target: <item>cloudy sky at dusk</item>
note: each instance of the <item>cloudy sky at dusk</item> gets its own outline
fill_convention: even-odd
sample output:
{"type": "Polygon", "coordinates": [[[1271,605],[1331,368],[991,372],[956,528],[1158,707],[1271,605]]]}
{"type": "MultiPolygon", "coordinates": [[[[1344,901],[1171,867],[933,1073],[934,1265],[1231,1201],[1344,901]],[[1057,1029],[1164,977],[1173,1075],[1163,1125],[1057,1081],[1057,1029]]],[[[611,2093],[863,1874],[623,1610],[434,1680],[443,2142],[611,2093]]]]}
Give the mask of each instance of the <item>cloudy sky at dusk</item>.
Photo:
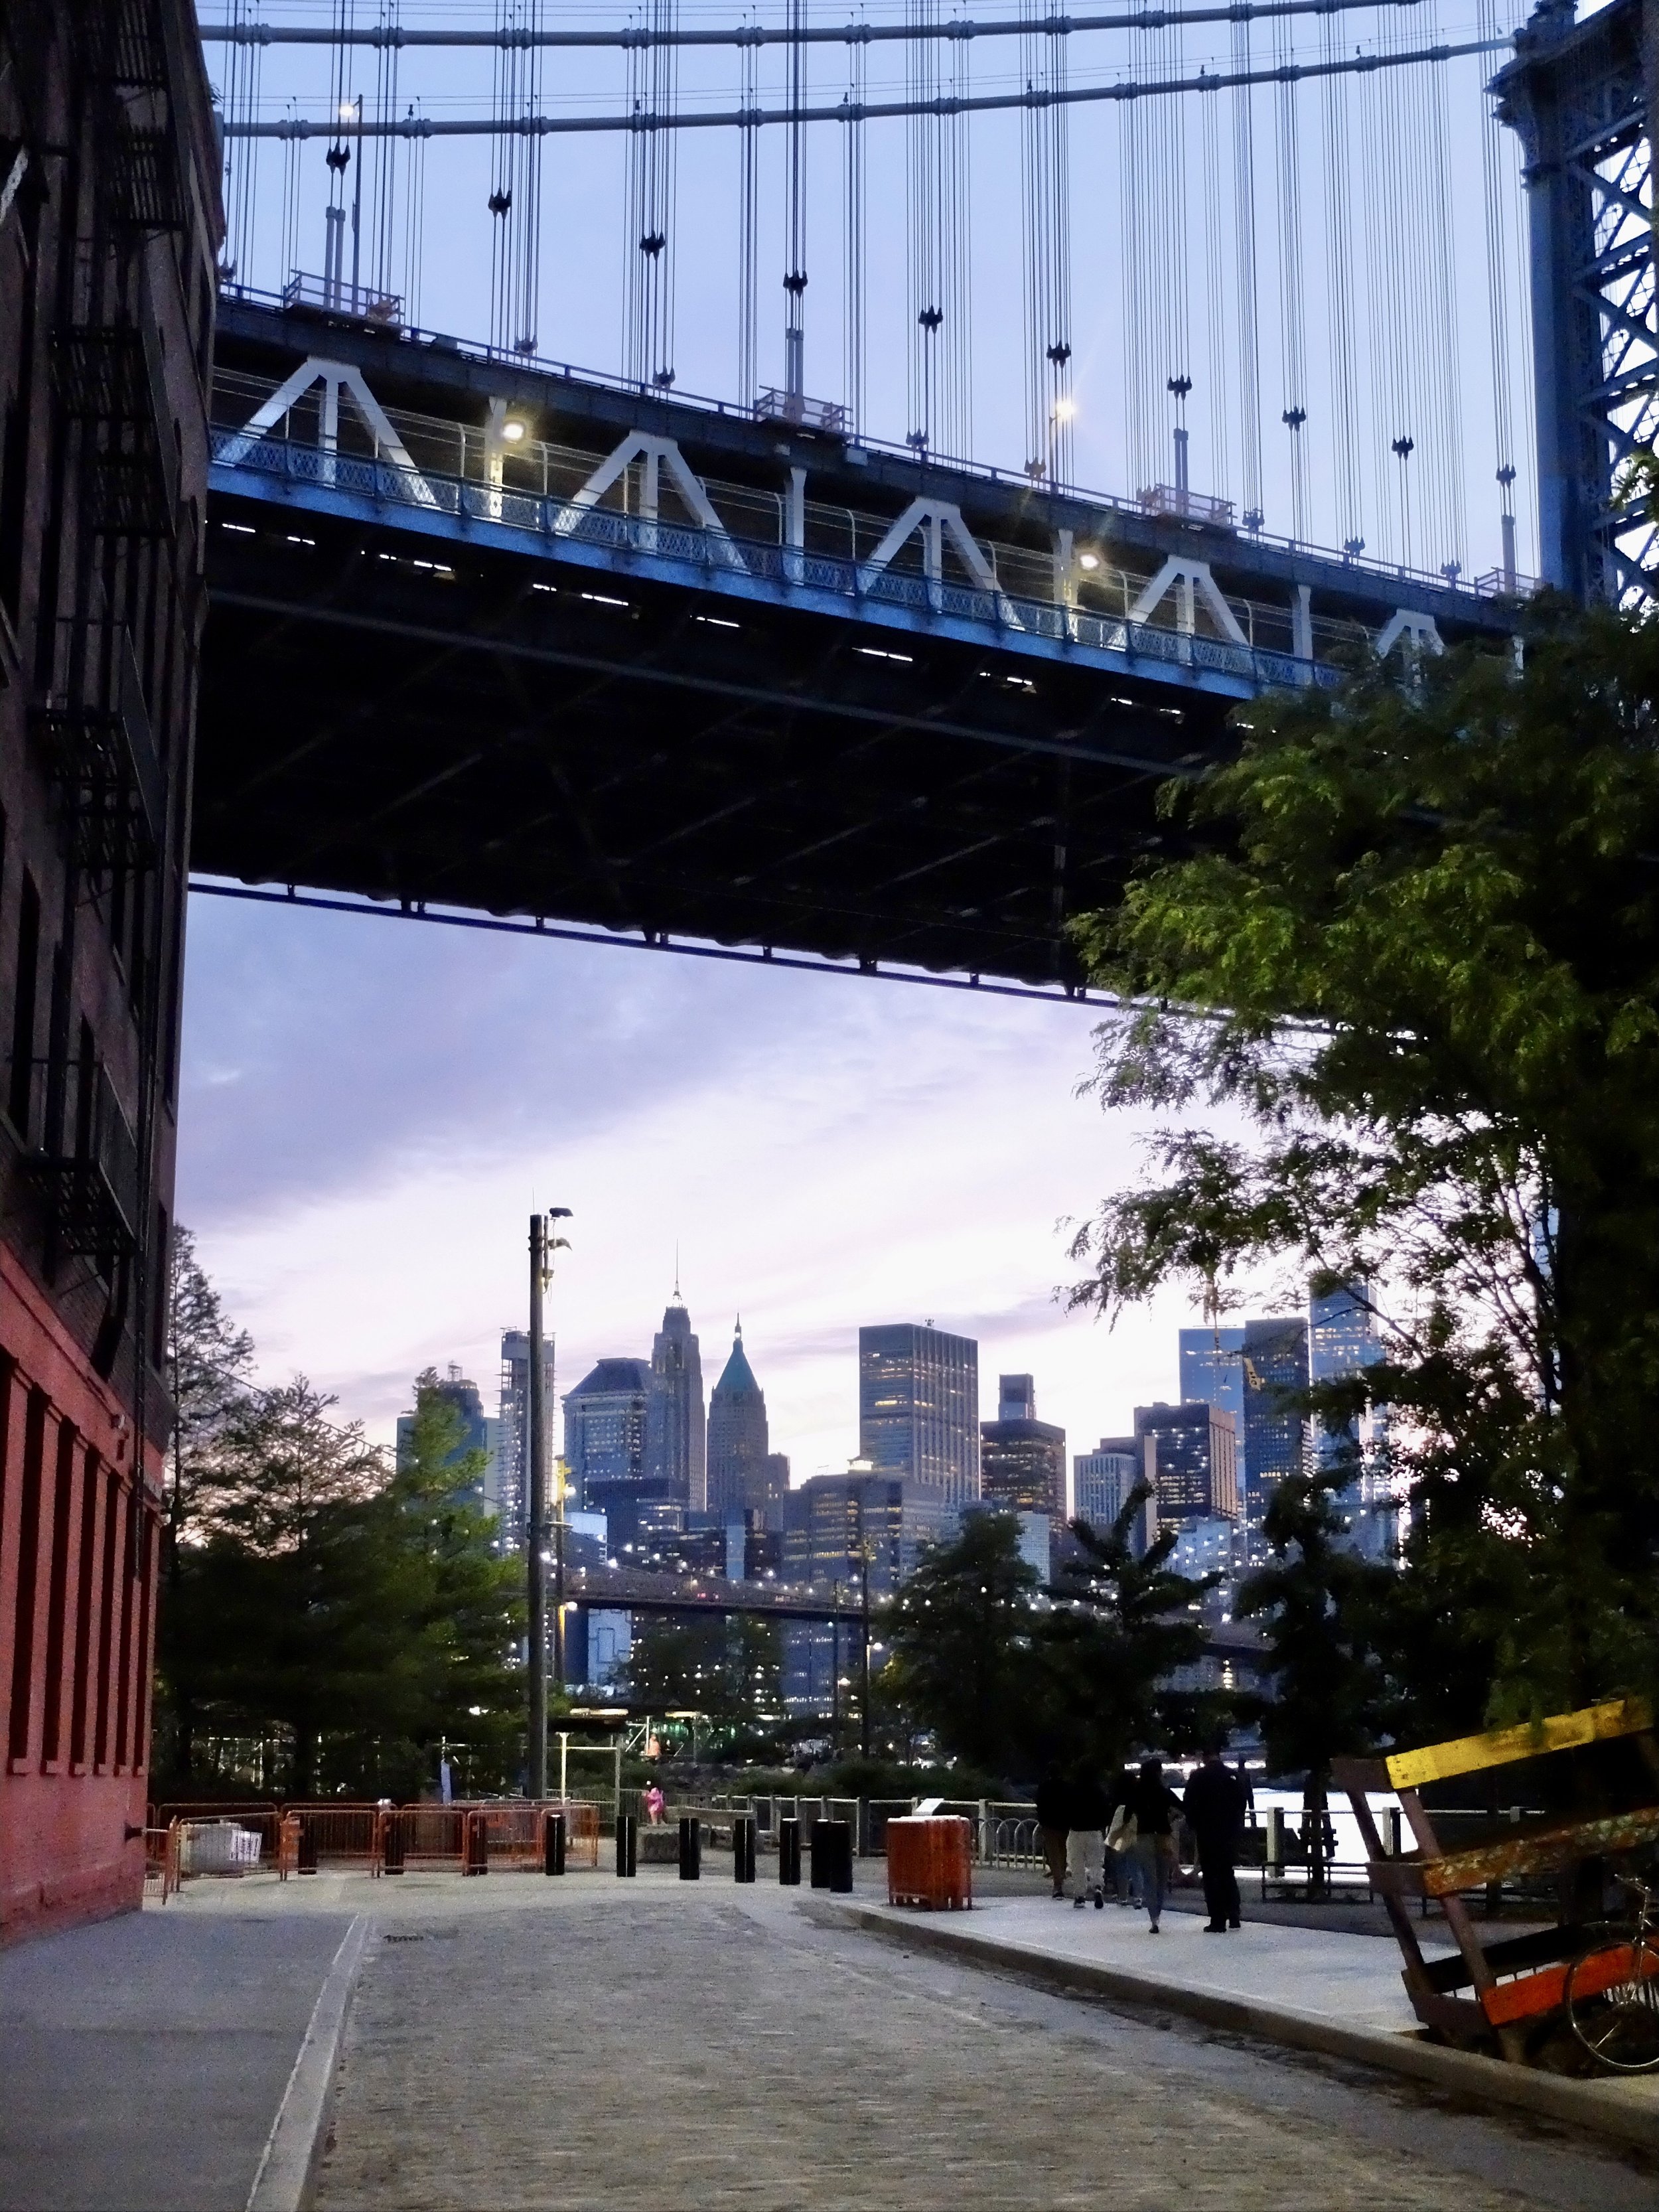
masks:
{"type": "Polygon", "coordinates": [[[191,910],[179,1212],[237,1317],[253,1332],[266,1379],[302,1369],[384,1438],[422,1365],[458,1361],[493,1403],[500,1330],[524,1321],[526,1217],[536,1205],[569,1205],[571,1246],[552,1295],[562,1390],[601,1354],[644,1354],[672,1285],[676,1252],[711,1387],[739,1310],[777,1448],[790,1452],[796,1477],[844,1463],[856,1448],[856,1330],[861,1322],[929,1318],[979,1340],[983,1409],[991,1417],[999,1370],[1032,1370],[1041,1407],[1079,1447],[1125,1425],[1133,1403],[1174,1392],[1178,1299],[1108,1329],[1053,1298],[1072,1273],[1062,1224],[1135,1172],[1135,1127],[1075,1094],[1092,1058],[1087,1009],[831,975],[781,973],[622,948],[586,946],[196,897],[191,910]]]}

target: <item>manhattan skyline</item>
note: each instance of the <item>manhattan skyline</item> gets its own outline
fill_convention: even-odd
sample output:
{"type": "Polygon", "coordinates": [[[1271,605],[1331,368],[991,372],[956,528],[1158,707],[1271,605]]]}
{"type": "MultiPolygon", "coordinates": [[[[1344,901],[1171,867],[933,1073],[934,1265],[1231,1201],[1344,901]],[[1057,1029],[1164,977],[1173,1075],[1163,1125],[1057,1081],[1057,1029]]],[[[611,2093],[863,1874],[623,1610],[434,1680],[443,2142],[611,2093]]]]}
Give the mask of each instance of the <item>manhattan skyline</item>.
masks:
{"type": "Polygon", "coordinates": [[[1133,1406],[1174,1394],[1176,1328],[1194,1317],[1178,1294],[1141,1308],[1113,1330],[1051,1297],[1075,1273],[1060,1227],[1136,1172],[1135,1139],[1148,1124],[1075,1095],[1093,1060],[1089,1008],[555,944],[197,900],[191,913],[179,1210],[231,1310],[253,1334],[263,1381],[303,1370],[386,1442],[421,1367],[457,1361],[493,1404],[501,1330],[525,1322],[527,1215],[538,1205],[574,1208],[548,1309],[562,1392],[600,1357],[647,1353],[678,1267],[695,1329],[720,1345],[739,1311],[777,1448],[791,1454],[795,1479],[844,1466],[858,1449],[857,1331],[861,1324],[925,1320],[980,1342],[981,1417],[992,1419],[999,1371],[1033,1371],[1045,1411],[1079,1448],[1127,1427],[1133,1406]]]}

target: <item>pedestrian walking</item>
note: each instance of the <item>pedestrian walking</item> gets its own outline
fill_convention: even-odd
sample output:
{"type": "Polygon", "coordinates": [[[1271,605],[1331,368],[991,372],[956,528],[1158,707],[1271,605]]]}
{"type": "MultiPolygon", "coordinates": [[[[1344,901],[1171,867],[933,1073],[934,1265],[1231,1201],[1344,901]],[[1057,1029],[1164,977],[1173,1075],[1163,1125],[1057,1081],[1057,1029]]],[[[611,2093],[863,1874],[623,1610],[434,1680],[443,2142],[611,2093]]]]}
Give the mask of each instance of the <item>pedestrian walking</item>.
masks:
{"type": "Polygon", "coordinates": [[[1135,1824],[1129,1808],[1129,1797],[1134,1779],[1130,1770],[1126,1767],[1120,1770],[1108,1793],[1110,1805],[1106,1838],[1106,1867],[1111,1875],[1115,1894],[1120,1908],[1140,1902],[1139,1868],[1134,1846],[1137,1839],[1135,1824]]]}
{"type": "Polygon", "coordinates": [[[1194,1833],[1208,1918],[1205,1932],[1225,1932],[1241,1926],[1241,1903],[1235,1867],[1238,1844],[1245,1822],[1246,1802],[1237,1777],[1226,1768],[1219,1745],[1210,1747],[1188,1782],[1183,1799],[1185,1814],[1194,1833]]]}
{"type": "Polygon", "coordinates": [[[665,1802],[664,1793],[653,1780],[643,1792],[643,1802],[648,1824],[653,1826],[660,1824],[663,1819],[665,1802]]]}
{"type": "Polygon", "coordinates": [[[1111,1812],[1110,1797],[1097,1778],[1085,1775],[1073,1778],[1067,1796],[1067,1867],[1073,1887],[1074,1907],[1080,1910],[1091,1899],[1098,1910],[1103,1907],[1103,1863],[1105,1832],[1111,1812]]]}
{"type": "Polygon", "coordinates": [[[1155,1758],[1143,1759],[1127,1792],[1125,1814],[1134,1820],[1136,1827],[1134,1850],[1142,1883],[1142,1893],[1149,1915],[1151,1934],[1158,1934],[1170,1869],[1175,1856],[1174,1824],[1181,1802],[1164,1781],[1162,1762],[1155,1758]]]}
{"type": "Polygon", "coordinates": [[[1067,1788],[1063,1778],[1051,1770],[1039,1781],[1036,1794],[1036,1809],[1044,1859],[1051,1881],[1053,1899],[1063,1898],[1067,1858],[1067,1839],[1070,1820],[1067,1788]]]}

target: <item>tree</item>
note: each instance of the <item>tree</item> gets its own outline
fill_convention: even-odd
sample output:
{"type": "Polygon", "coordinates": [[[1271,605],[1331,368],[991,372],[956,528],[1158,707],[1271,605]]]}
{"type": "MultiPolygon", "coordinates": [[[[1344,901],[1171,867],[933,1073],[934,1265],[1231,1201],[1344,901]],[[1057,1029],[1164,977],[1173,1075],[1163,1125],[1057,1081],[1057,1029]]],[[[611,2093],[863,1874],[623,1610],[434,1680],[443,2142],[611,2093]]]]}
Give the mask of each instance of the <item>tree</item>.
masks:
{"type": "Polygon", "coordinates": [[[1036,1683],[1032,1641],[1039,1576],[1018,1552],[1018,1525],[1008,1514],[969,1514],[954,1541],[930,1549],[898,1592],[887,1619],[891,1674],[902,1700],[936,1739],[943,1754],[993,1776],[1024,1765],[1036,1683]]]}
{"type": "Polygon", "coordinates": [[[1110,1197],[1074,1247],[1090,1272],[1073,1296],[1112,1315],[1165,1282],[1185,1282],[1216,1310],[1265,1262],[1291,1261],[1323,1283],[1370,1283],[1387,1356],[1354,1389],[1393,1408],[1395,1461],[1413,1501],[1406,1580],[1431,1619],[1459,1608],[1455,1669],[1410,1709],[1413,1728],[1518,1718],[1655,1684],[1659,1638],[1659,1442],[1651,1416],[1659,1370],[1659,624],[1553,609],[1534,623],[1523,665],[1473,649],[1361,671],[1337,693],[1319,687],[1256,702],[1242,716],[1240,757],[1167,798],[1185,849],[1140,872],[1118,909],[1080,928],[1091,980],[1124,995],[1101,1031],[1100,1091],[1106,1103],[1185,1114],[1199,1102],[1229,1111],[1231,1129],[1172,1128],[1154,1141],[1148,1181],[1110,1197]]]}
{"type": "Polygon", "coordinates": [[[1136,1485],[1109,1530],[1098,1531],[1084,1519],[1071,1524],[1078,1551],[1063,1566],[1051,1593],[1056,1603],[1039,1624],[1046,1764],[1101,1778],[1116,1773],[1137,1751],[1186,1751],[1200,1744],[1227,1719],[1230,1700],[1192,1686],[1191,1674],[1203,1656],[1204,1636],[1195,1602],[1217,1578],[1192,1579],[1176,1574],[1167,1565],[1177,1542],[1175,1531],[1165,1531],[1137,1554],[1134,1534],[1152,1492],[1145,1482],[1136,1485]]]}
{"type": "Polygon", "coordinates": [[[174,1411],[168,1508],[165,1534],[169,1575],[176,1571],[178,1546],[192,1532],[203,1491],[212,1480],[219,1444],[228,1421],[250,1396],[253,1346],[252,1335],[231,1323],[219,1294],[198,1262],[192,1233],[180,1224],[174,1231],[169,1288],[167,1371],[174,1411]]]}
{"type": "Polygon", "coordinates": [[[1390,1641],[1389,1607],[1397,1588],[1392,1568],[1359,1557],[1347,1544],[1348,1525],[1337,1509],[1337,1495],[1352,1481],[1352,1466],[1341,1460],[1312,1474],[1285,1477],[1275,1485],[1264,1516],[1263,1531],[1273,1559],[1246,1578],[1237,1595],[1236,1614],[1265,1621],[1277,1694],[1262,1710],[1261,1722],[1271,1773],[1305,1773],[1304,1802],[1313,1889],[1325,1887],[1325,1833],[1331,1763],[1338,1756],[1369,1752],[1393,1724],[1392,1690],[1379,1647],[1390,1641]]]}
{"type": "Polygon", "coordinates": [[[285,1736],[292,1745],[289,1794],[307,1797],[323,1787],[405,1795],[420,1785],[441,1736],[469,1743],[476,1774],[499,1781],[510,1773],[522,1733],[520,1680],[510,1662],[521,1623],[516,1564],[495,1555],[492,1522],[466,1493],[478,1470],[459,1449],[462,1425],[429,1373],[418,1379],[411,1442],[396,1471],[356,1423],[337,1424],[331,1401],[301,1377],[264,1393],[243,1388],[215,1413],[210,1447],[198,1453],[188,1492],[191,1501],[161,1619],[161,1682],[173,1716],[176,1766],[187,1776],[201,1736],[285,1736]]]}

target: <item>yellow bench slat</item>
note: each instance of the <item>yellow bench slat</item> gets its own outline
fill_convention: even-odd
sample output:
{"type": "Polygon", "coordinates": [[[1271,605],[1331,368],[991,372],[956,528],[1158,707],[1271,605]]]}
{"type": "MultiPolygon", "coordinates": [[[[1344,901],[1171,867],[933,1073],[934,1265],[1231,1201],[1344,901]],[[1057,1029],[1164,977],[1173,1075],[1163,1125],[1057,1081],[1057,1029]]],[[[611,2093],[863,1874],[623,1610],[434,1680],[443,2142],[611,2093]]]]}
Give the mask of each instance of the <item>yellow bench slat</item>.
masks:
{"type": "Polygon", "coordinates": [[[1389,1753],[1385,1761],[1390,1782],[1395,1789],[1414,1789],[1427,1784],[1650,1729],[1653,1724],[1652,1711],[1644,1698],[1626,1698],[1609,1702],[1572,1713],[1414,1750],[1389,1753]]]}

